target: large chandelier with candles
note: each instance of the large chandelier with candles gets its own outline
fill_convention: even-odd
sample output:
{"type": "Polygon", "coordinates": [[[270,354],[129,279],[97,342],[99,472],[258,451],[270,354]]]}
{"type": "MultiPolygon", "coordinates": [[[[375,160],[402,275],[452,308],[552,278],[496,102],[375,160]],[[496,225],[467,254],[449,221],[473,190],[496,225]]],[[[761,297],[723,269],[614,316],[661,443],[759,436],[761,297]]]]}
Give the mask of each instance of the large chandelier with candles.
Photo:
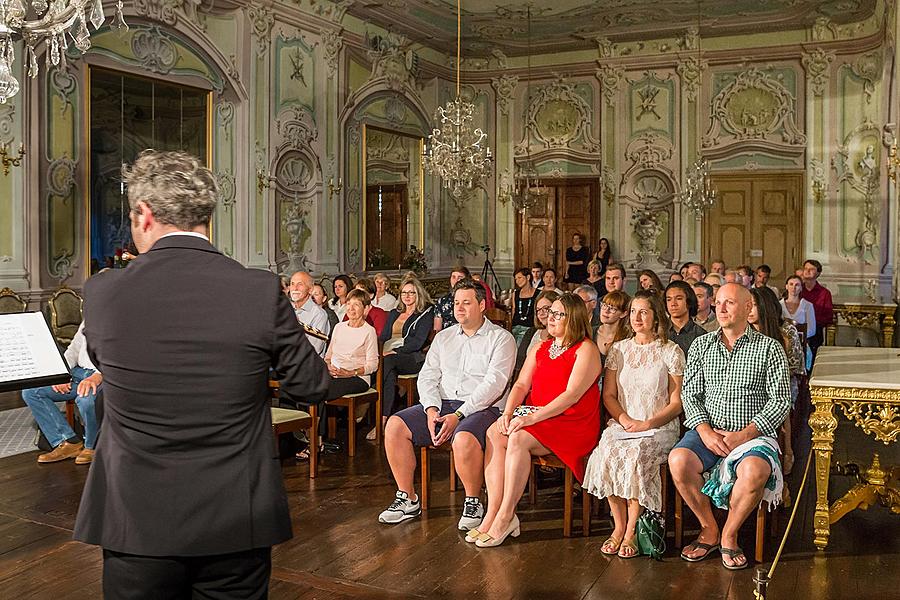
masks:
{"type": "MultiPolygon", "coordinates": [[[[65,55],[71,40],[79,51],[86,52],[90,47],[89,22],[96,31],[105,22],[101,0],[0,0],[0,104],[4,104],[19,92],[20,83],[12,73],[15,58],[14,43],[21,39],[24,43],[28,77],[34,78],[39,70],[35,48],[39,43],[44,42],[47,67],[65,65],[65,55]]],[[[115,19],[115,27],[127,29],[122,13],[123,5],[122,0],[118,0],[115,19]]]]}
{"type": "Polygon", "coordinates": [[[432,130],[423,156],[424,168],[428,173],[439,177],[455,198],[460,198],[491,173],[492,153],[486,142],[487,134],[481,129],[474,126],[475,104],[462,100],[460,93],[461,1],[457,0],[457,9],[456,98],[439,107],[435,114],[436,127],[432,130]]]}
{"type": "MultiPolygon", "coordinates": [[[[682,189],[679,195],[679,199],[683,207],[694,213],[697,220],[701,219],[704,213],[714,206],[718,198],[717,190],[712,182],[709,161],[704,158],[699,149],[699,139],[698,142],[698,152],[696,161],[686,170],[682,184],[682,189]]],[[[697,67],[702,69],[701,37],[700,33],[701,19],[701,9],[700,0],[697,1],[697,67]]],[[[700,92],[697,100],[702,99],[702,75],[700,81],[700,92]]]]}

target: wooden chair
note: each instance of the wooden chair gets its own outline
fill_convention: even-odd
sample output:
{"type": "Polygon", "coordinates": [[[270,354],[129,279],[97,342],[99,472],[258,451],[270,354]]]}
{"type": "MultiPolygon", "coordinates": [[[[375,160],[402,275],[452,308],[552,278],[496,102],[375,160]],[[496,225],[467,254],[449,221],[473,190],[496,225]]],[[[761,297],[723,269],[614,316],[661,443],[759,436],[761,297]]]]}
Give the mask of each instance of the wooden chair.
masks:
{"type": "Polygon", "coordinates": [[[82,309],[83,299],[73,290],[67,287],[62,287],[53,294],[48,302],[50,313],[50,327],[55,339],[62,345],[67,346],[72,340],[82,321],[83,315],[82,309]]]}
{"type": "MultiPolygon", "coordinates": [[[[309,440],[318,440],[319,409],[318,405],[310,405],[308,412],[277,407],[272,407],[273,430],[277,439],[279,434],[307,429],[309,440]],[[288,413],[302,413],[308,415],[310,421],[308,427],[302,427],[303,421],[299,415],[291,415],[288,413]],[[281,416],[278,421],[285,420],[283,424],[276,424],[276,411],[289,411],[277,413],[281,416]],[[287,416],[293,416],[292,420],[283,418],[287,416]]],[[[319,451],[318,444],[311,441],[309,445],[310,455],[309,464],[310,462],[309,478],[314,479],[318,473],[318,459],[319,451]]],[[[277,380],[269,380],[268,386],[274,402],[279,396],[280,385],[277,380]]]]}
{"type": "Polygon", "coordinates": [[[503,308],[498,306],[485,310],[485,317],[493,323],[509,330],[511,329],[511,314],[503,308]]]}
{"type": "MultiPolygon", "coordinates": [[[[310,413],[298,410],[276,407],[271,407],[271,415],[276,447],[277,452],[278,441],[278,437],[283,434],[304,431],[310,431],[312,440],[312,434],[317,434],[317,426],[313,417],[310,413]]],[[[315,478],[317,473],[318,461],[318,445],[310,444],[310,478],[315,478]]]]}
{"type": "Polygon", "coordinates": [[[454,455],[451,444],[448,442],[439,447],[429,446],[424,446],[420,448],[420,471],[421,477],[420,490],[420,494],[422,510],[427,510],[430,505],[431,482],[430,455],[432,451],[449,451],[449,491],[454,493],[457,489],[457,480],[456,476],[454,455]]]}
{"type": "Polygon", "coordinates": [[[417,374],[410,374],[408,375],[399,375],[397,379],[397,385],[405,391],[406,395],[407,407],[413,406],[418,401],[417,394],[417,374]]]}
{"type": "MultiPolygon", "coordinates": [[[[571,469],[556,456],[552,454],[542,456],[532,456],[532,466],[529,481],[529,497],[531,504],[535,504],[537,500],[536,473],[536,467],[546,467],[565,470],[564,477],[564,504],[563,537],[572,537],[572,533],[574,518],[573,504],[574,486],[574,474],[571,469]]],[[[586,537],[590,535],[591,505],[591,495],[582,487],[582,535],[586,537]]]]}
{"type": "MultiPolygon", "coordinates": [[[[348,455],[354,458],[356,447],[356,434],[357,424],[355,415],[357,407],[364,404],[374,405],[378,423],[380,423],[382,410],[381,395],[376,389],[371,388],[366,391],[355,394],[349,394],[325,403],[327,407],[339,407],[348,409],[348,455]]],[[[330,438],[334,438],[336,434],[337,422],[335,417],[328,417],[328,434],[330,438]]],[[[382,428],[376,424],[376,443],[381,446],[382,440],[382,428]]]]}
{"type": "MultiPolygon", "coordinates": [[[[754,559],[758,562],[762,562],[764,557],[766,522],[768,511],[766,505],[760,505],[756,511],[755,538],[755,544],[754,559]]],[[[676,488],[675,492],[674,509],[674,538],[675,546],[679,549],[683,547],[683,512],[684,502],[676,488]]],[[[771,531],[770,534],[774,536],[777,531],[777,521],[774,514],[770,520],[771,531]]]]}
{"type": "Polygon", "coordinates": [[[0,314],[9,314],[25,312],[28,303],[20,297],[17,293],[8,287],[4,287],[0,292],[0,314]]]}

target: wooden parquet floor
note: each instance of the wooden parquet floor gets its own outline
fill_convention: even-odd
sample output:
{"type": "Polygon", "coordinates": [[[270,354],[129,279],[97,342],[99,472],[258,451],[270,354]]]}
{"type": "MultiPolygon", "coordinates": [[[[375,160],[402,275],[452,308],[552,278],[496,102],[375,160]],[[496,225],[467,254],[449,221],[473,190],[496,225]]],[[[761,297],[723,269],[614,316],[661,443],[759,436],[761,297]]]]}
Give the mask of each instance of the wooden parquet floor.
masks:
{"type": "MultiPolygon", "coordinates": [[[[377,514],[390,503],[395,490],[382,451],[371,443],[360,442],[357,457],[325,456],[319,479],[308,480],[307,465],[285,460],[283,470],[295,527],[295,538],[273,549],[271,599],[429,598],[680,599],[695,598],[752,599],[752,569],[732,573],[722,568],[717,557],[695,565],[682,562],[672,547],[661,563],[642,558],[627,561],[603,556],[599,550],[608,528],[604,517],[595,517],[592,537],[561,537],[562,489],[558,483],[544,482],[536,506],[521,501],[522,536],[496,549],[476,549],[455,528],[464,495],[447,491],[447,455],[435,452],[433,508],[422,518],[391,527],[376,523],[377,514]]],[[[87,469],[70,462],[37,466],[36,452],[0,459],[0,599],[80,599],[101,597],[101,550],[71,540],[71,532],[87,469]]],[[[832,543],[824,554],[816,552],[812,544],[812,486],[810,481],[785,553],[769,591],[769,598],[809,599],[884,599],[900,597],[900,519],[879,507],[852,513],[832,528],[832,543]]],[[[871,443],[844,421],[839,430],[838,458],[849,456],[864,462],[876,448],[897,464],[896,450],[871,443]]],[[[806,457],[798,457],[792,488],[796,490],[806,457]]],[[[742,540],[743,548],[753,548],[753,532],[748,526],[742,540]]],[[[835,477],[834,495],[850,485],[849,479],[835,477]]],[[[766,560],[771,561],[778,540],[769,539],[766,560]]],[[[781,511],[779,531],[783,532],[788,513],[781,511]]]]}

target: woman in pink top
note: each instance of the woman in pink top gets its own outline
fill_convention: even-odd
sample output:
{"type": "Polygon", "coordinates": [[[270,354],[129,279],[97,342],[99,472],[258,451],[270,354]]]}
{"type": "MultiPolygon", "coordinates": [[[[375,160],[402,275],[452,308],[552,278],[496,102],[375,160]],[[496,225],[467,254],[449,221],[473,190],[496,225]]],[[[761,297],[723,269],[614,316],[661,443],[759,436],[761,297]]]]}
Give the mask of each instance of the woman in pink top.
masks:
{"type": "Polygon", "coordinates": [[[331,379],[326,400],[336,399],[345,395],[365,392],[371,385],[371,374],[378,370],[378,348],[376,330],[365,321],[366,311],[370,304],[369,294],[361,290],[354,289],[347,295],[346,308],[347,321],[339,322],[333,330],[330,344],[325,355],[325,360],[331,379]]]}

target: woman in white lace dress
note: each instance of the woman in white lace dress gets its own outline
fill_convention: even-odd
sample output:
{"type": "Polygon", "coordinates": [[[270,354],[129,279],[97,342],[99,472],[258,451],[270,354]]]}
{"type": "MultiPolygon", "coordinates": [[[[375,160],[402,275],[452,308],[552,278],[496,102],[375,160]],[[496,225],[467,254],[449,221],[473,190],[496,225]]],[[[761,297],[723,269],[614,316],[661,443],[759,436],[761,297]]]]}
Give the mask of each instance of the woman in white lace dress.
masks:
{"type": "Polygon", "coordinates": [[[593,495],[608,499],[614,522],[614,531],[601,547],[602,553],[627,558],[636,557],[635,526],[644,507],[659,512],[662,507],[659,465],[665,462],[669,451],[679,439],[679,423],[677,417],[682,411],[680,392],[685,359],[682,350],[673,342],[665,339],[669,323],[661,300],[653,291],[639,291],[629,304],[629,337],[612,345],[608,355],[602,393],[604,407],[611,418],[588,462],[583,485],[593,495]]]}

